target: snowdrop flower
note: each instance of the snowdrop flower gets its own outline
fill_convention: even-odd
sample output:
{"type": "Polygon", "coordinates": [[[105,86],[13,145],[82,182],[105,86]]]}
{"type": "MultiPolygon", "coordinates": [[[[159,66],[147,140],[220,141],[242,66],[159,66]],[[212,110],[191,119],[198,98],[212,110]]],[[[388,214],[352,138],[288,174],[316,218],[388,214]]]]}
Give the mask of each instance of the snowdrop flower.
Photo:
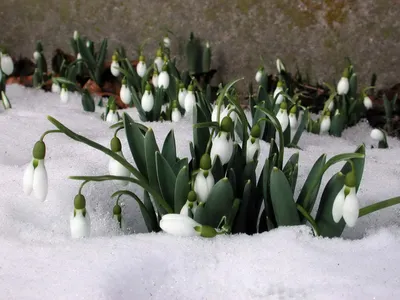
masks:
{"type": "Polygon", "coordinates": [[[167,89],[169,87],[170,79],[169,75],[167,71],[167,66],[165,63],[164,66],[163,65],[162,70],[158,77],[158,87],[160,88],[167,89]]]}
{"type": "Polygon", "coordinates": [[[261,130],[258,124],[259,123],[256,123],[251,130],[250,136],[248,140],[247,139],[246,159],[246,163],[252,162],[257,160],[260,152],[260,143],[259,139],[261,132],[261,130]]]}
{"type": "Polygon", "coordinates": [[[162,70],[163,64],[164,66],[163,54],[161,49],[159,48],[157,51],[155,61],[154,59],[154,63],[156,67],[155,69],[159,72],[163,71],[162,70]]]}
{"type": "Polygon", "coordinates": [[[184,215],[192,218],[194,214],[197,207],[197,196],[195,192],[194,191],[190,191],[188,194],[186,203],[185,204],[181,209],[180,212],[181,215],[184,215]]]}
{"type": "Polygon", "coordinates": [[[77,55],[77,60],[82,60],[82,56],[79,52],[77,55]]]}
{"type": "Polygon", "coordinates": [[[188,87],[188,91],[185,97],[184,105],[185,111],[189,114],[193,113],[193,109],[196,104],[196,98],[194,94],[193,87],[194,86],[190,84],[188,87]]]}
{"type": "Polygon", "coordinates": [[[5,110],[6,109],[11,109],[12,107],[10,102],[7,96],[4,91],[1,91],[1,99],[5,110]]]}
{"type": "Polygon", "coordinates": [[[264,67],[260,67],[256,73],[255,77],[255,81],[258,83],[260,83],[264,72],[264,67]]]}
{"type": "Polygon", "coordinates": [[[223,118],[220,127],[220,131],[217,135],[213,140],[212,145],[210,156],[213,163],[218,155],[220,159],[223,166],[224,165],[229,162],[233,153],[234,144],[231,137],[231,133],[233,129],[233,123],[232,119],[228,116],[223,118]]]}
{"type": "Polygon", "coordinates": [[[234,107],[230,102],[221,114],[220,119],[221,120],[226,116],[230,116],[230,117],[235,124],[237,120],[237,114],[235,110],[234,111],[234,107]]]}
{"type": "Polygon", "coordinates": [[[53,82],[51,88],[52,93],[59,93],[61,92],[61,88],[59,84],[57,82],[53,82]]]}
{"type": "Polygon", "coordinates": [[[200,169],[195,178],[194,183],[194,191],[197,195],[198,201],[205,203],[208,197],[215,182],[213,175],[211,171],[211,159],[210,154],[204,153],[200,160],[200,169]]]}
{"type": "Polygon", "coordinates": [[[378,148],[382,148],[383,149],[388,148],[388,145],[386,135],[384,131],[376,128],[372,130],[370,135],[372,139],[378,141],[378,148]]]}
{"type": "Polygon", "coordinates": [[[4,74],[8,75],[8,76],[12,74],[14,70],[14,64],[12,58],[6,53],[2,53],[1,56],[0,62],[1,70],[2,70],[4,74]]]}
{"type": "Polygon", "coordinates": [[[172,107],[171,118],[172,122],[178,122],[180,121],[182,116],[180,111],[178,107],[178,103],[175,99],[172,103],[172,107]]]}
{"type": "Polygon", "coordinates": [[[169,39],[168,35],[165,35],[163,39],[163,43],[165,48],[170,48],[171,42],[170,37],[169,39]]]}
{"type": "Polygon", "coordinates": [[[142,97],[141,101],[141,105],[144,111],[146,112],[150,112],[152,109],[154,105],[154,97],[152,93],[150,84],[148,82],[146,85],[145,92],[142,97]]]}
{"type": "Polygon", "coordinates": [[[142,55],[140,55],[138,65],[137,63],[136,70],[138,75],[142,78],[145,74],[147,70],[146,62],[145,61],[145,57],[142,55]]]}
{"type": "Polygon", "coordinates": [[[120,74],[120,69],[119,71],[120,66],[119,64],[117,55],[114,54],[112,57],[112,62],[110,68],[110,70],[112,74],[114,77],[118,77],[120,74]]]}
{"type": "Polygon", "coordinates": [[[289,114],[289,123],[290,127],[292,130],[293,131],[296,129],[297,125],[297,119],[296,115],[297,111],[297,107],[295,105],[290,109],[289,114]]]}
{"type": "MultiPolygon", "coordinates": [[[[114,159],[114,158],[110,157],[109,164],[109,171],[110,175],[117,176],[126,177],[130,177],[130,171],[124,167],[121,163],[114,159]]],[[[120,139],[118,137],[114,136],[111,140],[110,145],[110,149],[115,153],[123,158],[124,158],[122,151],[122,147],[120,139]]],[[[117,181],[123,186],[124,186],[128,184],[130,182],[126,181],[117,181]]]]}
{"type": "Polygon", "coordinates": [[[323,116],[320,125],[320,133],[321,135],[329,132],[331,125],[330,111],[326,111],[323,116]]]}
{"type": "Polygon", "coordinates": [[[158,78],[159,78],[158,74],[157,67],[155,67],[153,72],[152,81],[153,86],[156,88],[158,87],[158,78]]]}
{"type": "Polygon", "coordinates": [[[284,96],[281,94],[279,93],[283,92],[283,82],[279,80],[277,84],[277,86],[273,94],[273,97],[275,101],[276,106],[277,105],[281,104],[284,99],[284,96]]]}
{"type": "MultiPolygon", "coordinates": [[[[217,121],[218,113],[218,105],[214,105],[214,107],[213,109],[211,118],[212,122],[217,122],[218,120],[217,121]]],[[[220,107],[220,124],[222,120],[226,115],[223,115],[225,110],[225,107],[223,103],[222,103],[220,107]]]]}
{"type": "Polygon", "coordinates": [[[349,89],[349,81],[348,76],[349,78],[349,72],[347,68],[346,68],[343,73],[342,76],[337,85],[337,91],[338,95],[345,95],[348,93],[349,89]]]}
{"type": "Polygon", "coordinates": [[[67,89],[67,86],[64,84],[62,84],[61,92],[60,93],[60,97],[61,103],[66,104],[69,100],[69,93],[67,89]]]}
{"type": "Polygon", "coordinates": [[[79,34],[77,30],[75,30],[73,34],[73,38],[75,41],[79,38],[79,34]]]}
{"type": "Polygon", "coordinates": [[[329,111],[333,111],[334,107],[334,103],[333,99],[331,99],[328,105],[328,109],[329,111]]]}
{"type": "Polygon", "coordinates": [[[120,229],[124,230],[126,229],[126,225],[125,220],[122,216],[122,208],[119,203],[119,199],[118,198],[115,205],[113,208],[113,219],[117,222],[120,229]]]}
{"type": "Polygon", "coordinates": [[[276,117],[280,123],[280,124],[282,128],[282,132],[286,132],[285,131],[289,124],[289,119],[287,111],[287,105],[285,101],[280,104],[280,108],[276,116],[276,117]]]}
{"type": "Polygon", "coordinates": [[[187,91],[183,83],[180,83],[179,87],[178,98],[179,104],[183,109],[185,106],[185,98],[187,94],[187,91]]]}
{"type": "Polygon", "coordinates": [[[130,104],[131,100],[131,93],[129,87],[127,85],[127,81],[125,77],[122,81],[122,83],[120,91],[120,97],[122,102],[127,105],[130,104]]]}
{"type": "Polygon", "coordinates": [[[332,209],[332,215],[334,222],[338,223],[342,217],[346,223],[348,227],[354,227],[358,218],[359,214],[359,202],[356,193],[356,187],[355,189],[356,181],[355,172],[353,168],[348,174],[346,174],[344,187],[340,191],[335,198],[332,209]]]}
{"type": "Polygon", "coordinates": [[[119,116],[117,112],[117,109],[115,101],[112,101],[109,107],[109,110],[106,117],[106,122],[111,123],[113,124],[118,122],[119,120],[119,116]]]}
{"type": "Polygon", "coordinates": [[[70,227],[71,237],[74,239],[84,238],[90,236],[90,218],[88,213],[86,209],[86,201],[83,195],[79,193],[75,196],[74,201],[74,209],[70,219],[70,227]]]}
{"type": "Polygon", "coordinates": [[[39,141],[35,143],[33,150],[33,158],[27,167],[24,173],[23,180],[23,189],[25,194],[29,195],[33,192],[34,196],[38,199],[42,201],[46,199],[48,191],[48,179],[44,161],[46,149],[45,143],[43,141],[39,141]]]}
{"type": "Polygon", "coordinates": [[[92,43],[88,40],[86,43],[86,47],[89,48],[90,48],[91,44],[92,43]]]}
{"type": "Polygon", "coordinates": [[[372,100],[371,99],[368,95],[364,94],[363,102],[364,106],[367,110],[371,109],[373,106],[372,100]]]}
{"type": "Polygon", "coordinates": [[[282,61],[278,58],[276,61],[276,65],[279,75],[282,71],[286,71],[285,67],[282,61]]]}
{"type": "Polygon", "coordinates": [[[40,58],[41,55],[40,54],[38,51],[35,51],[33,54],[34,61],[37,62],[40,58]]]}
{"type": "Polygon", "coordinates": [[[167,214],[162,216],[162,218],[160,221],[160,226],[163,231],[174,236],[187,237],[192,236],[213,237],[217,235],[217,233],[215,229],[209,226],[205,226],[195,221],[191,218],[185,215],[181,214],[167,214]]]}

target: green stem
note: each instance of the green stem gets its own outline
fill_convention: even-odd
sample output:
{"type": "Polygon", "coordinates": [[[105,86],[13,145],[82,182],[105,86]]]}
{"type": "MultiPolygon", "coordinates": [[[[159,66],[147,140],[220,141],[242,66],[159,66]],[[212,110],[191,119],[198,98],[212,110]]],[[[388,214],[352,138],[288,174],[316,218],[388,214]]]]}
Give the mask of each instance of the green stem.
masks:
{"type": "Polygon", "coordinates": [[[296,205],[299,212],[306,218],[313,228],[316,235],[317,236],[319,236],[320,235],[318,227],[315,220],[312,217],[301,205],[298,204],[296,205]]]}
{"type": "Polygon", "coordinates": [[[89,181],[90,180],[85,180],[80,186],[78,193],[79,194],[83,193],[82,192],[82,190],[85,184],[86,185],[89,181]]]}
{"type": "Polygon", "coordinates": [[[398,197],[396,197],[381,201],[362,208],[359,211],[359,218],[366,215],[379,210],[382,209],[398,204],[400,204],[400,196],[398,197]]]}
{"type": "Polygon", "coordinates": [[[119,131],[125,128],[124,127],[124,126],[118,128],[117,129],[114,134],[114,137],[117,137],[118,130],[119,131]]]}
{"type": "Polygon", "coordinates": [[[55,133],[60,133],[63,131],[59,130],[47,130],[49,131],[45,131],[40,138],[40,141],[43,141],[44,137],[48,134],[55,133]]]}
{"type": "Polygon", "coordinates": [[[211,146],[212,139],[215,133],[215,128],[213,128],[209,138],[208,143],[207,141],[206,152],[204,153],[210,154],[211,146]]]}

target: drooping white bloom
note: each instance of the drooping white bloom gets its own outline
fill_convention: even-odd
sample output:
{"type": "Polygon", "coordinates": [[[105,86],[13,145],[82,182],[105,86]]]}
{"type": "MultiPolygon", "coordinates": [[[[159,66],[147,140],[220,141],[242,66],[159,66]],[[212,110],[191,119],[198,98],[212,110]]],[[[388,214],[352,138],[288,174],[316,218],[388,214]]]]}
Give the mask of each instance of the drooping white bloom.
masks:
{"type": "Polygon", "coordinates": [[[281,71],[286,71],[285,67],[282,61],[278,58],[276,61],[276,65],[278,73],[281,73],[281,71]]]}
{"type": "Polygon", "coordinates": [[[385,138],[384,133],[380,130],[376,128],[372,130],[370,135],[372,139],[373,139],[377,141],[383,141],[385,138]]]}
{"type": "Polygon", "coordinates": [[[1,53],[0,65],[3,72],[5,74],[8,76],[12,74],[14,70],[14,64],[12,59],[8,54],[4,53],[2,55],[1,53]]]}
{"type": "Polygon", "coordinates": [[[180,121],[182,116],[181,113],[178,108],[173,108],[171,115],[171,120],[174,122],[178,122],[180,121]]]}
{"type": "Polygon", "coordinates": [[[158,72],[161,72],[164,64],[164,61],[162,57],[162,54],[159,55],[161,56],[157,56],[154,61],[154,63],[156,67],[158,72]]]}
{"type": "Polygon", "coordinates": [[[348,226],[350,227],[354,227],[358,218],[359,214],[359,202],[357,197],[356,192],[354,187],[351,187],[349,193],[345,198],[343,206],[343,218],[348,226]]]}
{"type": "Polygon", "coordinates": [[[44,159],[33,159],[27,167],[24,173],[23,180],[23,188],[25,195],[29,195],[33,192],[34,196],[39,200],[43,201],[46,199],[48,191],[48,180],[47,173],[44,162],[44,159]]]}
{"type": "Polygon", "coordinates": [[[279,93],[283,92],[283,83],[280,81],[278,81],[277,86],[273,94],[273,98],[276,100],[275,103],[277,105],[281,104],[283,102],[284,98],[285,97],[281,94],[279,93]]]}
{"type": "Polygon", "coordinates": [[[160,221],[160,226],[163,231],[169,234],[176,236],[186,237],[191,236],[198,236],[201,234],[195,230],[195,227],[202,225],[186,215],[182,214],[165,214],[160,221]]]}
{"type": "Polygon", "coordinates": [[[229,115],[233,122],[235,123],[237,120],[237,114],[235,110],[234,112],[234,108],[232,104],[228,104],[227,106],[221,114],[220,119],[222,121],[224,117],[229,115]]]}
{"type": "Polygon", "coordinates": [[[73,34],[73,39],[76,40],[78,39],[79,35],[78,31],[76,29],[73,34]]]}
{"type": "Polygon", "coordinates": [[[349,89],[349,78],[348,80],[349,74],[348,69],[346,68],[342,75],[342,76],[337,85],[337,91],[338,95],[345,95],[348,93],[349,89]]]}
{"type": "Polygon", "coordinates": [[[113,124],[118,122],[119,120],[118,113],[114,110],[109,110],[109,112],[107,114],[106,118],[106,122],[111,123],[113,124]]]}
{"type": "Polygon", "coordinates": [[[297,118],[295,113],[289,113],[289,121],[290,127],[292,130],[296,129],[297,125],[297,118]]]}
{"type": "Polygon", "coordinates": [[[166,35],[163,39],[163,41],[164,47],[169,48],[170,48],[171,42],[170,38],[166,35]]]}
{"type": "Polygon", "coordinates": [[[154,105],[154,97],[151,91],[151,88],[149,84],[146,87],[145,93],[143,95],[141,101],[141,105],[144,111],[146,112],[150,112],[152,109],[154,105]]]}
{"type": "Polygon", "coordinates": [[[139,58],[139,61],[136,67],[137,74],[142,78],[145,74],[147,70],[147,68],[144,56],[141,55],[139,58]]]}
{"type": "Polygon", "coordinates": [[[363,103],[366,109],[368,110],[372,108],[373,106],[373,104],[371,98],[368,96],[366,94],[363,100],[363,103]]]}
{"type": "Polygon", "coordinates": [[[55,82],[53,82],[51,87],[51,91],[54,93],[59,93],[61,92],[61,88],[59,84],[55,82]]]}
{"type": "Polygon", "coordinates": [[[185,97],[185,102],[184,107],[187,113],[190,114],[193,112],[193,109],[196,104],[196,98],[193,91],[193,86],[189,84],[188,91],[185,97]]]}
{"type": "Polygon", "coordinates": [[[170,79],[169,75],[165,67],[164,69],[164,66],[161,72],[158,77],[158,87],[166,89],[169,87],[170,79]]]}
{"type": "Polygon", "coordinates": [[[282,132],[286,132],[285,131],[289,124],[289,119],[287,111],[287,106],[285,102],[282,102],[279,110],[276,116],[276,117],[280,123],[282,128],[282,132]]]}
{"type": "Polygon", "coordinates": [[[130,104],[131,100],[131,93],[129,89],[129,88],[123,80],[122,85],[120,91],[120,97],[122,102],[127,105],[130,104]]]}
{"type": "Polygon", "coordinates": [[[332,209],[332,215],[334,222],[338,223],[339,222],[343,215],[343,207],[345,199],[345,192],[344,194],[345,187],[343,187],[337,195],[334,200],[334,201],[332,209]]]}
{"type": "Polygon", "coordinates": [[[255,81],[258,83],[260,83],[263,75],[264,69],[265,68],[261,67],[257,70],[255,77],[255,81]]]}
{"type": "Polygon", "coordinates": [[[33,54],[34,61],[37,62],[40,58],[41,55],[40,54],[38,51],[35,51],[33,54]]]}
{"type": "Polygon", "coordinates": [[[77,56],[77,60],[82,60],[82,57],[81,53],[78,52],[77,56]]]}
{"type": "MultiPolygon", "coordinates": [[[[213,109],[211,118],[212,122],[217,122],[218,112],[218,105],[214,105],[214,107],[213,109]]],[[[222,120],[226,115],[226,113],[224,116],[225,107],[223,103],[220,108],[220,123],[222,120]]]]}
{"type": "Polygon", "coordinates": [[[152,83],[155,88],[158,87],[158,79],[159,77],[157,72],[155,70],[152,77],[152,83]]]}
{"type": "Polygon", "coordinates": [[[118,77],[120,74],[120,69],[119,71],[120,66],[118,60],[113,60],[111,64],[110,70],[111,72],[114,77],[118,77]]]}
{"type": "Polygon", "coordinates": [[[218,155],[221,161],[222,165],[224,165],[229,162],[233,153],[234,144],[233,141],[230,136],[230,133],[224,131],[220,131],[216,137],[213,140],[212,146],[210,154],[212,162],[214,162],[217,155],[218,155]]]}
{"type": "Polygon", "coordinates": [[[74,239],[85,238],[90,236],[90,232],[91,228],[90,219],[89,215],[86,209],[75,209],[72,213],[70,219],[70,227],[71,237],[74,239]]]}
{"type": "Polygon", "coordinates": [[[179,88],[178,98],[179,104],[183,109],[185,106],[185,98],[187,94],[187,90],[185,88],[183,84],[181,84],[179,88]]]}
{"type": "Polygon", "coordinates": [[[65,104],[68,103],[69,99],[69,93],[65,85],[63,85],[61,89],[60,96],[61,103],[65,104]]]}
{"type": "Polygon", "coordinates": [[[254,160],[254,158],[255,154],[260,152],[260,143],[259,138],[249,137],[249,139],[247,141],[246,163],[248,163],[254,160]]]}
{"type": "Polygon", "coordinates": [[[329,132],[331,124],[331,119],[328,111],[328,114],[324,115],[320,124],[320,133],[321,135],[329,132]]]}
{"type": "MultiPolygon", "coordinates": [[[[124,167],[121,163],[115,160],[114,158],[110,157],[109,164],[109,171],[110,175],[117,176],[126,177],[130,177],[130,171],[124,167]]],[[[125,186],[130,182],[128,181],[118,181],[119,184],[123,186],[125,186]]],[[[120,151],[115,153],[122,157],[124,157],[122,152],[120,151]]]]}
{"type": "Polygon", "coordinates": [[[206,202],[208,197],[215,182],[211,170],[206,170],[200,169],[199,173],[196,175],[194,183],[194,191],[195,191],[197,195],[198,201],[202,202],[206,202]]]}

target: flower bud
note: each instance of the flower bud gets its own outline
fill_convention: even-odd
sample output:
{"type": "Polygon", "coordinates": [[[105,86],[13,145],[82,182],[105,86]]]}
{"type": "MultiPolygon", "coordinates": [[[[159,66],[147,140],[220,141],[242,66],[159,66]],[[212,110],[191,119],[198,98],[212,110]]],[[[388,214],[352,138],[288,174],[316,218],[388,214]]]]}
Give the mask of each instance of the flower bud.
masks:
{"type": "Polygon", "coordinates": [[[37,141],[34,146],[33,149],[33,158],[40,160],[45,158],[46,151],[46,147],[44,142],[42,141],[37,141]]]}
{"type": "Polygon", "coordinates": [[[222,119],[220,128],[221,130],[222,131],[230,133],[233,129],[234,125],[232,120],[231,117],[227,116],[222,119]]]}
{"type": "Polygon", "coordinates": [[[204,153],[206,154],[203,154],[200,160],[200,168],[204,170],[208,170],[211,169],[211,158],[209,154],[208,153],[204,153]]]}
{"type": "Polygon", "coordinates": [[[86,207],[86,201],[85,197],[81,194],[80,193],[76,195],[74,199],[74,209],[78,210],[85,209],[86,207]]]}
{"type": "Polygon", "coordinates": [[[122,147],[120,139],[117,137],[113,137],[110,142],[110,147],[113,152],[120,152],[122,149],[122,147]]]}

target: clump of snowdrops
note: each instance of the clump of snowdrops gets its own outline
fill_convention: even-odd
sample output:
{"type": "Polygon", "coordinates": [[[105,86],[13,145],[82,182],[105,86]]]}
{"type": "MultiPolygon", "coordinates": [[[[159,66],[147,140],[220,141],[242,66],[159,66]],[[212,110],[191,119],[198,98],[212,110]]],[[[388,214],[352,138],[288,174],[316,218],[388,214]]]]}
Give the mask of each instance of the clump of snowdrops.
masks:
{"type": "Polygon", "coordinates": [[[14,64],[12,59],[8,53],[4,50],[0,49],[0,93],[2,103],[5,110],[12,108],[11,104],[6,94],[6,82],[7,76],[11,75],[13,73],[14,69],[14,64]]]}
{"type": "Polygon", "coordinates": [[[261,114],[257,122],[251,125],[232,90],[236,80],[221,88],[216,101],[217,122],[209,122],[212,109],[206,102],[199,101],[193,107],[193,141],[189,143],[191,157],[180,157],[177,152],[174,131],[170,131],[164,141],[161,150],[157,144],[153,130],[135,121],[125,112],[121,121],[112,126],[115,131],[107,148],[73,131],[51,116],[47,118],[57,129],[46,131],[33,148],[33,156],[24,174],[23,183],[25,194],[33,193],[39,200],[45,200],[47,195],[47,174],[45,166],[46,147],[44,139],[47,134],[62,133],[74,140],[85,144],[109,156],[109,173],[96,176],[70,176],[71,179],[83,181],[71,207],[70,229],[73,239],[90,236],[90,213],[86,208],[86,200],[83,187],[90,182],[119,181],[122,188],[110,196],[114,199],[113,215],[116,222],[123,228],[123,212],[119,200],[122,196],[131,197],[137,202],[149,232],[164,231],[172,235],[213,237],[219,234],[229,234],[240,233],[253,234],[272,230],[280,226],[310,225],[317,236],[335,237],[340,236],[345,226],[355,226],[358,218],[380,209],[400,203],[400,197],[385,200],[362,208],[357,193],[362,180],[365,158],[365,148],[362,144],[352,153],[339,154],[328,159],[324,153],[317,159],[304,182],[298,183],[299,153],[294,154],[284,162],[284,134],[281,123],[273,110],[256,105],[255,109],[261,114]],[[259,161],[261,129],[263,121],[271,123],[275,129],[280,142],[271,137],[268,157],[263,161],[259,161]],[[329,168],[339,163],[345,163],[340,171],[331,177],[325,186],[321,186],[323,176],[329,168]],[[242,129],[240,138],[235,132],[235,123],[231,114],[235,114],[242,129]],[[222,105],[226,101],[233,107],[224,117],[222,105]],[[121,138],[126,139],[130,149],[122,149],[121,138]],[[128,162],[124,155],[132,155],[135,165],[128,162]],[[260,176],[255,173],[259,163],[262,170],[260,176]],[[136,193],[138,186],[143,190],[143,194],[136,193]],[[137,189],[129,188],[133,183],[137,189]],[[294,197],[296,189],[301,191],[294,197]]]}

